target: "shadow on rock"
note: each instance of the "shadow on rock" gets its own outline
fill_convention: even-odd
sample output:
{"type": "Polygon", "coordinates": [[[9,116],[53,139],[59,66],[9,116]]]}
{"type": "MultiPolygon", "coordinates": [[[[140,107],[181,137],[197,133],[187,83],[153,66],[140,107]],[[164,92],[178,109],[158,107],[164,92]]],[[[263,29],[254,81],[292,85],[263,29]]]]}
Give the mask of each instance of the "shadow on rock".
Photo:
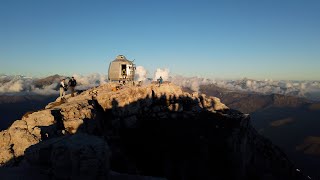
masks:
{"type": "Polygon", "coordinates": [[[250,124],[250,117],[234,110],[215,110],[216,103],[204,96],[198,97],[168,95],[164,94],[158,95],[152,90],[151,97],[147,96],[124,106],[115,98],[110,99],[111,108],[105,109],[94,97],[89,102],[93,116],[89,118],[78,118],[65,119],[60,109],[52,109],[51,113],[56,123],[46,127],[40,127],[41,131],[42,142],[28,147],[18,167],[33,168],[39,168],[38,174],[55,179],[162,179],[154,177],[160,177],[171,180],[216,179],[304,179],[303,175],[295,170],[294,166],[287,158],[282,151],[257,133],[250,124]]]}

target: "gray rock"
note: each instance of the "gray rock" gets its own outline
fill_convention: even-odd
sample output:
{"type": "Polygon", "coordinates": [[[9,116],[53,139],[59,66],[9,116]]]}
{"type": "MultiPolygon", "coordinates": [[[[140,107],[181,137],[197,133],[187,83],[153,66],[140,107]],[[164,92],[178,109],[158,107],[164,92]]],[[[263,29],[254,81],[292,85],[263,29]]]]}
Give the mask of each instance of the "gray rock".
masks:
{"type": "Polygon", "coordinates": [[[104,140],[94,136],[79,133],[74,135],[65,136],[48,140],[32,146],[27,149],[25,153],[25,161],[33,167],[40,167],[46,170],[48,174],[58,179],[105,179],[108,177],[109,165],[109,157],[111,154],[109,148],[107,144],[104,140]]]}

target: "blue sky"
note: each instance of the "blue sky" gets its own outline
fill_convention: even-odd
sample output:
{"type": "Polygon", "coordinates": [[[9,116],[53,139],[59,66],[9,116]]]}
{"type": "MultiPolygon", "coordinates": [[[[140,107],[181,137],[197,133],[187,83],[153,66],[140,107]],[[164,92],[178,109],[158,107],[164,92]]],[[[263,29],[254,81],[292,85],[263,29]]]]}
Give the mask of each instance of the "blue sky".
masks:
{"type": "Polygon", "coordinates": [[[194,76],[225,79],[237,79],[245,77],[256,79],[263,79],[320,80],[320,0],[176,0],[79,0],[0,0],[0,74],[20,74],[30,76],[43,76],[55,74],[71,75],[75,73],[80,74],[100,73],[107,74],[108,64],[119,54],[125,55],[128,59],[135,60],[136,64],[143,66],[152,74],[156,68],[169,68],[172,73],[187,76],[194,76]]]}

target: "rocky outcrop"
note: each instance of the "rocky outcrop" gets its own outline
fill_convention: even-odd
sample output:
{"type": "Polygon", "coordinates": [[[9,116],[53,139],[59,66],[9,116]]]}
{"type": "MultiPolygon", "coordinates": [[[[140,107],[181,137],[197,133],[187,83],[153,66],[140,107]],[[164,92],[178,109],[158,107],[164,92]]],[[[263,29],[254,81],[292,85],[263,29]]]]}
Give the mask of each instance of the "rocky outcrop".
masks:
{"type": "Polygon", "coordinates": [[[11,160],[9,164],[14,163],[17,158],[24,155],[25,149],[32,145],[40,142],[42,137],[41,136],[41,126],[47,126],[55,124],[55,120],[48,109],[44,111],[36,112],[31,114],[27,117],[23,118],[22,120],[18,120],[13,123],[8,130],[2,131],[0,137],[2,137],[4,141],[1,141],[0,151],[2,152],[0,156],[1,157],[0,164],[2,164],[11,160]]]}
{"type": "Polygon", "coordinates": [[[94,180],[99,179],[107,179],[109,172],[109,157],[111,154],[110,150],[106,142],[102,139],[97,137],[79,133],[71,136],[69,135],[51,139],[32,146],[28,148],[25,152],[25,160],[29,165],[39,167],[47,171],[50,176],[55,179],[90,179],[94,180]]]}
{"type": "Polygon", "coordinates": [[[295,170],[294,166],[279,149],[269,141],[258,134],[251,126],[249,116],[228,108],[218,98],[196,93],[188,93],[181,90],[181,88],[170,83],[164,83],[160,87],[152,84],[139,87],[128,85],[115,88],[118,84],[109,83],[83,92],[74,97],[67,96],[65,100],[58,99],[54,102],[47,105],[45,109],[28,115],[17,121],[8,129],[0,133],[0,165],[5,166],[14,166],[39,167],[47,176],[51,175],[57,179],[97,179],[101,178],[126,179],[153,179],[153,177],[163,177],[167,179],[302,179],[303,175],[295,170]]]}

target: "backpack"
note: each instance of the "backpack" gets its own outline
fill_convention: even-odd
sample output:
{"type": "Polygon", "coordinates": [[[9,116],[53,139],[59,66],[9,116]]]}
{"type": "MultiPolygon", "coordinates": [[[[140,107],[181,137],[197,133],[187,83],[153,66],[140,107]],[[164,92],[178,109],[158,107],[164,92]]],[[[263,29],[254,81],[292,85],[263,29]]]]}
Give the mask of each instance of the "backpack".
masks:
{"type": "Polygon", "coordinates": [[[76,80],[70,80],[70,86],[74,87],[75,85],[76,87],[77,82],[76,84],[76,80]]]}

